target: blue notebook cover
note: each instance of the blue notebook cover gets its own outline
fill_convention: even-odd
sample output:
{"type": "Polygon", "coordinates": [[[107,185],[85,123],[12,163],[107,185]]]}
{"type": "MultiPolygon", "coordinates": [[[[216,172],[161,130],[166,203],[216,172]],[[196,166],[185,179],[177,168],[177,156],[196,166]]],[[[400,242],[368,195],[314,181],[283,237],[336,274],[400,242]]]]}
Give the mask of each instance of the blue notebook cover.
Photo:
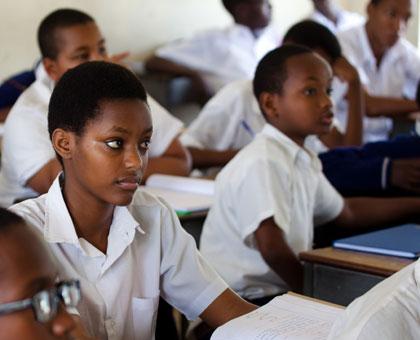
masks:
{"type": "Polygon", "coordinates": [[[420,254],[420,225],[414,224],[407,224],[404,225],[374,232],[359,235],[334,241],[333,246],[336,248],[360,251],[365,252],[409,258],[417,258],[420,254]]]}

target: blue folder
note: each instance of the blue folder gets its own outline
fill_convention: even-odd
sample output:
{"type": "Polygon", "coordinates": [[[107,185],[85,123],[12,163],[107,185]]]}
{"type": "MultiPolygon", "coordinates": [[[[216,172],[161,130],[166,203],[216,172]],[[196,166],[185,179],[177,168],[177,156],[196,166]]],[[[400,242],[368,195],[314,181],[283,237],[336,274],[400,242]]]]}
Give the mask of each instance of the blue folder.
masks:
{"type": "Polygon", "coordinates": [[[416,224],[408,224],[374,232],[359,235],[334,241],[333,246],[336,248],[352,250],[408,258],[418,258],[420,254],[420,225],[416,224]]]}

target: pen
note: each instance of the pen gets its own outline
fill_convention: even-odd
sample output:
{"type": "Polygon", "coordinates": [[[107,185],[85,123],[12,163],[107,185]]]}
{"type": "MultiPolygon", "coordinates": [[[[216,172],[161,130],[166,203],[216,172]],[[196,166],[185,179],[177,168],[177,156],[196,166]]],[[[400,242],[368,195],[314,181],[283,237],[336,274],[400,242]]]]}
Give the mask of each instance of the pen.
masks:
{"type": "Polygon", "coordinates": [[[247,122],[243,119],[241,122],[241,126],[250,134],[250,136],[254,138],[255,137],[255,133],[254,132],[247,122]]]}

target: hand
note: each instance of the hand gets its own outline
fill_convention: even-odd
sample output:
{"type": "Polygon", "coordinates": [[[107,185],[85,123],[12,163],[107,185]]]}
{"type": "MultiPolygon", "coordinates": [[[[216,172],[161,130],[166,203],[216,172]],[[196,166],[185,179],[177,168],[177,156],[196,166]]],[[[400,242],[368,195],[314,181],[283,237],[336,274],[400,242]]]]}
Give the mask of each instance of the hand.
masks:
{"type": "Polygon", "coordinates": [[[190,76],[190,78],[192,82],[193,92],[193,96],[198,99],[199,104],[203,106],[214,94],[210,89],[203,78],[199,73],[196,72],[190,76]]]}
{"type": "Polygon", "coordinates": [[[410,191],[420,193],[420,158],[414,159],[402,159],[392,160],[392,167],[391,174],[390,183],[393,187],[410,191]]]}
{"type": "Polygon", "coordinates": [[[347,59],[343,57],[339,57],[333,64],[332,66],[334,75],[338,77],[341,80],[348,83],[360,82],[360,80],[359,75],[357,70],[347,59]]]}

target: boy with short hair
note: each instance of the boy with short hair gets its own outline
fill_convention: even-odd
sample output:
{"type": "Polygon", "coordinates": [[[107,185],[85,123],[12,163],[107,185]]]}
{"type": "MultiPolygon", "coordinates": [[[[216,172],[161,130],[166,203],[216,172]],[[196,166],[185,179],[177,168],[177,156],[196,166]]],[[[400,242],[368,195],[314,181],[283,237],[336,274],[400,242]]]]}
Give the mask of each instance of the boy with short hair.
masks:
{"type": "Polygon", "coordinates": [[[203,254],[230,286],[242,296],[256,303],[264,303],[272,297],[289,289],[301,291],[303,283],[303,267],[298,258],[299,252],[311,249],[313,240],[314,227],[331,223],[340,227],[355,228],[383,226],[419,218],[420,199],[414,198],[383,199],[363,198],[343,199],[323,175],[321,164],[317,156],[304,147],[305,138],[312,134],[319,135],[329,132],[333,117],[330,95],[332,72],[327,62],[309,49],[294,45],[285,45],[268,53],[258,65],[253,83],[254,92],[267,122],[263,129],[250,144],[240,151],[216,178],[215,200],[204,224],[199,247],[203,254]]]}
{"type": "Polygon", "coordinates": [[[17,204],[10,208],[30,222],[48,243],[60,264],[60,274],[64,277],[78,277],[83,287],[84,299],[78,309],[84,326],[91,334],[103,339],[154,339],[159,295],[192,319],[199,317],[214,327],[256,308],[235,295],[201,257],[191,236],[183,230],[175,213],[163,200],[147,194],[138,188],[146,168],[153,127],[145,90],[136,76],[121,66],[103,62],[89,62],[68,71],[60,80],[54,89],[49,105],[48,124],[53,147],[63,165],[64,172],[56,178],[47,194],[17,204]]]}
{"type": "Polygon", "coordinates": [[[80,287],[77,282],[73,280],[57,283],[58,270],[45,243],[34,230],[26,225],[22,218],[7,210],[0,208],[0,339],[60,339],[64,338],[81,339],[88,339],[83,333],[78,321],[68,314],[65,308],[74,308],[80,298],[80,287]]]}
{"type": "MultiPolygon", "coordinates": [[[[364,143],[387,139],[393,126],[391,118],[406,117],[411,113],[420,110],[414,99],[416,87],[420,77],[420,54],[414,46],[402,37],[412,13],[413,2],[409,0],[370,0],[367,7],[367,19],[366,24],[362,24],[346,31],[340,32],[338,34],[343,53],[358,70],[366,91],[366,112],[367,116],[364,121],[364,143]]],[[[346,119],[345,110],[340,110],[337,118],[344,123],[346,119]]]]}
{"type": "Polygon", "coordinates": [[[195,88],[200,87],[207,100],[218,90],[225,85],[235,80],[251,78],[258,62],[267,52],[279,45],[281,38],[280,34],[269,24],[271,19],[271,6],[269,0],[223,0],[223,5],[235,21],[233,25],[223,29],[215,29],[200,33],[191,38],[171,43],[158,49],[146,65],[149,70],[166,72],[175,75],[187,76],[193,81],[195,88]]]}
{"type": "MultiPolygon", "coordinates": [[[[82,12],[72,9],[59,9],[49,14],[41,23],[38,32],[38,42],[43,57],[42,62],[36,70],[36,82],[29,87],[21,96],[12,109],[5,124],[5,131],[2,146],[2,166],[0,172],[0,206],[10,206],[14,202],[46,192],[61,168],[48,137],[47,126],[47,112],[48,102],[55,84],[65,71],[82,63],[91,60],[105,60],[118,61],[121,56],[108,57],[105,45],[105,41],[93,18],[82,12]]],[[[152,172],[170,173],[178,175],[188,175],[190,168],[189,155],[179,142],[178,137],[183,124],[165,110],[151,98],[150,103],[153,108],[153,118],[155,125],[155,136],[157,140],[151,150],[151,160],[146,176],[152,172]]]]}
{"type": "MultiPolygon", "coordinates": [[[[363,120],[365,110],[360,80],[356,71],[341,54],[341,48],[334,34],[321,24],[306,19],[292,26],[285,34],[284,43],[292,43],[307,47],[317,52],[329,62],[335,75],[332,85],[332,98],[335,103],[345,96],[348,103],[348,121],[345,130],[338,122],[334,122],[333,126],[328,134],[321,136],[311,136],[306,139],[305,145],[320,156],[324,173],[337,190],[344,195],[407,195],[418,191],[420,161],[412,158],[420,158],[420,138],[412,136],[398,138],[390,141],[371,143],[359,148],[362,142],[363,120]]],[[[223,166],[234,157],[237,151],[252,141],[256,133],[260,132],[265,124],[265,120],[259,108],[258,103],[253,94],[251,81],[238,81],[227,86],[211,99],[198,116],[181,137],[181,141],[186,145],[191,153],[194,167],[223,166]]]]}

